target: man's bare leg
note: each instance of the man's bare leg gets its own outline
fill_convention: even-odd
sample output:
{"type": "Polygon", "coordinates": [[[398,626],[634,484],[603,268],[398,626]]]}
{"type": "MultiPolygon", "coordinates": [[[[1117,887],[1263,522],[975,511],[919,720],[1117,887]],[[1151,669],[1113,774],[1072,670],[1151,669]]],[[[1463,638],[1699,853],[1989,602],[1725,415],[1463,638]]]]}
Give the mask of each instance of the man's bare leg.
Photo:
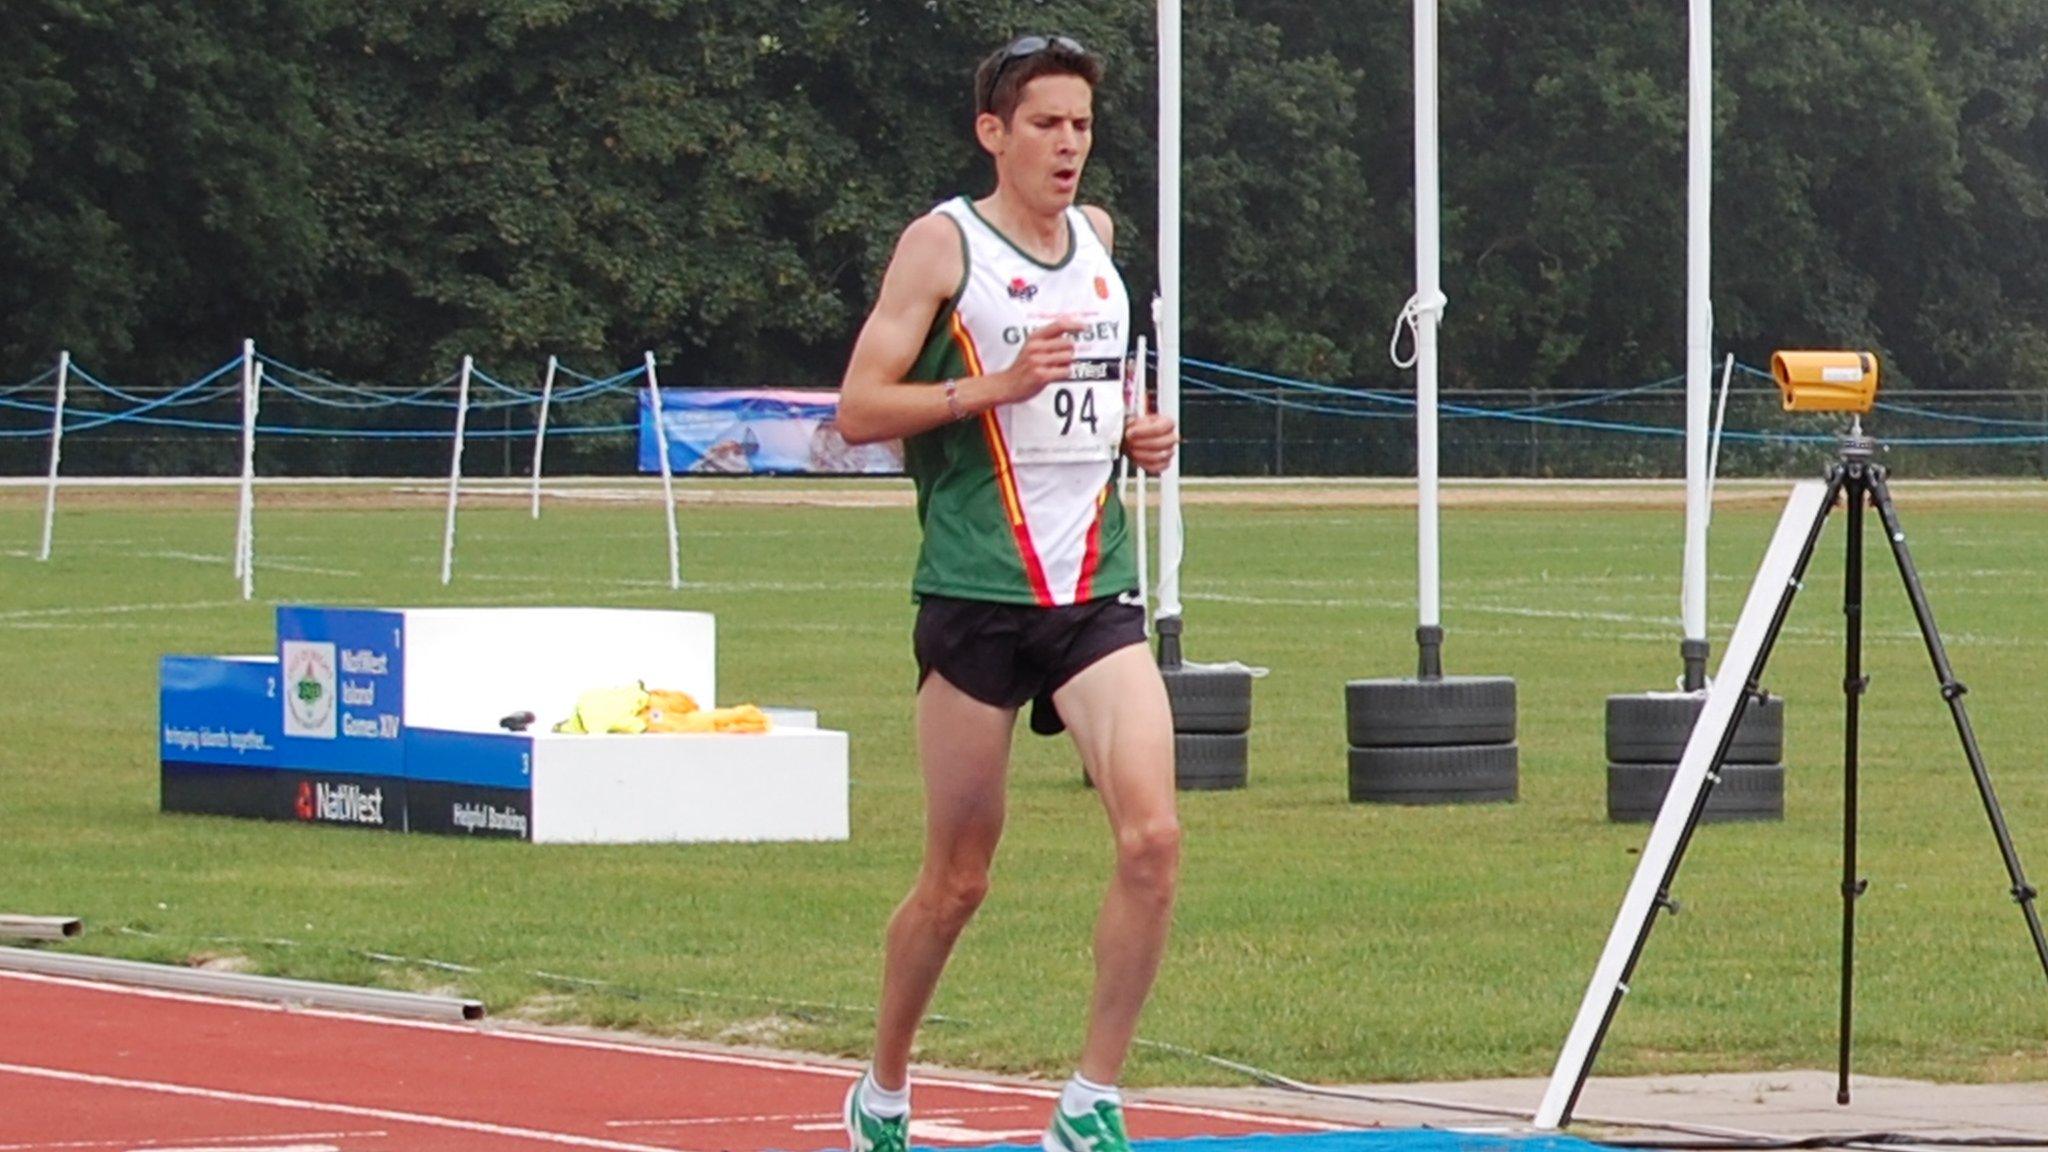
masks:
{"type": "Polygon", "coordinates": [[[1081,1075],[1099,1085],[1115,1085],[1131,1045],[1141,1011],[1155,979],[1169,932],[1178,875],[1180,832],[1176,811],[1172,719],[1163,681],[1146,646],[1132,645],[1101,659],[1065,684],[1053,697],[1107,813],[1116,844],[1116,868],[1096,924],[1094,942],[1096,973],[1087,1032],[1079,1068],[1081,1075]]]}
{"type": "Polygon", "coordinates": [[[879,1087],[892,1091],[905,1086],[912,1043],[956,941],[987,893],[990,865],[1002,832],[1005,813],[1005,780],[1016,710],[982,704],[935,673],[927,677],[917,697],[918,752],[925,785],[926,839],[923,863],[914,887],[894,913],[887,929],[885,966],[871,1076],[879,1087]]]}

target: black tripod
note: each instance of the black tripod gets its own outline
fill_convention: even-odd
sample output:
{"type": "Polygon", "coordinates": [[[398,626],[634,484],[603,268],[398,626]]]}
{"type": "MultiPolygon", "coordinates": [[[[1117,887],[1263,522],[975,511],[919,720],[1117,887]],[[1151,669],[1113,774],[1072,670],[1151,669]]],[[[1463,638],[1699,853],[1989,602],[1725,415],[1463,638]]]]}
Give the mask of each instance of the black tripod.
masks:
{"type": "MultiPolygon", "coordinates": [[[[1870,682],[1862,673],[1863,529],[1866,504],[1878,512],[2011,883],[2010,892],[2022,910],[2037,955],[2048,975],[2048,942],[2035,904],[2037,891],[2026,879],[1963,701],[1967,689],[1954,675],[1886,482],[1887,470],[1872,460],[1876,441],[1862,433],[1859,419],[1841,442],[1837,461],[1829,468],[1825,491],[1733,712],[1659,885],[1654,908],[1642,921],[1617,992],[1625,992],[1658,910],[1676,911],[1669,892],[1685,851],[1698,826],[1720,768],[1749,701],[1762,698],[1760,678],[1798,591],[1828,516],[1840,500],[1849,511],[1844,579],[1845,665],[1843,917],[1838,1103],[1848,1104],[1852,1023],[1855,905],[1868,883],[1857,875],[1858,784],[1860,701],[1870,682]]],[[[1564,1108],[1563,1119],[1568,1120],[1621,998],[1612,997],[1564,1108]]]]}

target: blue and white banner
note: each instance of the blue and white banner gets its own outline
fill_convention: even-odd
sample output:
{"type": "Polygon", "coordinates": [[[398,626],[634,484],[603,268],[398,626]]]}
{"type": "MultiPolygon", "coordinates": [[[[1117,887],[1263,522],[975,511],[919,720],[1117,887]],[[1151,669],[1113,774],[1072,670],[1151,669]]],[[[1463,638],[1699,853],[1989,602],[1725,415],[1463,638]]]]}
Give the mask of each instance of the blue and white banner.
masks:
{"type": "MultiPolygon", "coordinates": [[[[675,389],[662,391],[663,421],[672,472],[679,474],[900,474],[903,469],[901,442],[893,441],[858,446],[848,445],[836,430],[837,393],[826,390],[713,390],[675,389]]],[[[639,392],[639,469],[646,474],[661,471],[649,392],[639,392]]]]}

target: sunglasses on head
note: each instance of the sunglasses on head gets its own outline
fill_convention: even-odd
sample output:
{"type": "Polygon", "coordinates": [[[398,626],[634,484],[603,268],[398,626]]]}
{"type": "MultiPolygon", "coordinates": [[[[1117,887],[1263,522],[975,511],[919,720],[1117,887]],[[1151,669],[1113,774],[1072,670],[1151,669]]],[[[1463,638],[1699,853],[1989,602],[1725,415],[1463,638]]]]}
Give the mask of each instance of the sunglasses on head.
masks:
{"type": "Polygon", "coordinates": [[[986,90],[982,95],[981,106],[984,110],[989,108],[1005,71],[1012,64],[1053,49],[1080,56],[1088,55],[1087,49],[1078,41],[1063,35],[1034,35],[1021,36],[1010,43],[1003,51],[1000,61],[991,73],[986,90]]]}

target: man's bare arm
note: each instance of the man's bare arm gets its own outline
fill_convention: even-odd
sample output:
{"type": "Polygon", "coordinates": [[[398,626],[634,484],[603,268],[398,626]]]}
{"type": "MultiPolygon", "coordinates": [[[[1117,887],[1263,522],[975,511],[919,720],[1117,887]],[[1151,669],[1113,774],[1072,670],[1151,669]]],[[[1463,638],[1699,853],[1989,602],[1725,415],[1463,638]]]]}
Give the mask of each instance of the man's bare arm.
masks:
{"type": "Polygon", "coordinates": [[[956,380],[951,404],[944,384],[905,384],[939,310],[951,299],[964,273],[958,226],[945,217],[927,216],[912,223],[903,233],[885,276],[879,298],[858,338],[841,389],[836,426],[850,444],[906,437],[1034,394],[1053,381],[1066,378],[1074,356],[1073,342],[1065,337],[1080,325],[1060,321],[1032,335],[1012,366],[1000,372],[956,380]]]}

